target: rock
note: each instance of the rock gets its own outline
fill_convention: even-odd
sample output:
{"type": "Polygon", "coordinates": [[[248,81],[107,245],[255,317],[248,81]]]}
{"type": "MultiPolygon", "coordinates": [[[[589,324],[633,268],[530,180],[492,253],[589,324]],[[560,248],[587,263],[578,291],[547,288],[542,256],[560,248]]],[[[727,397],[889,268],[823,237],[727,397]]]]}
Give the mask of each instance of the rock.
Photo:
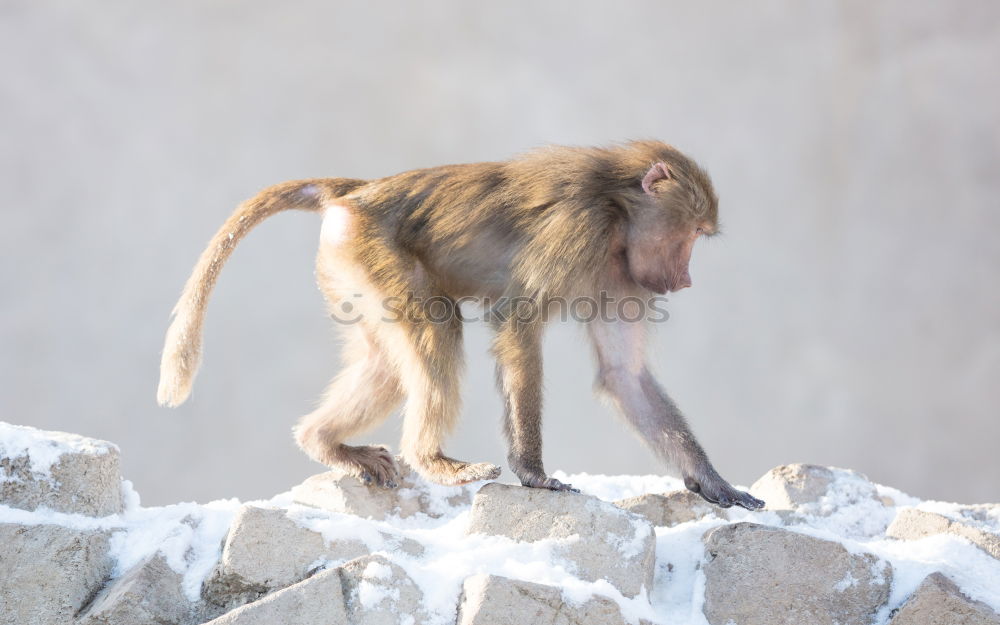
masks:
{"type": "Polygon", "coordinates": [[[109,555],[109,533],[105,531],[78,530],[56,525],[23,525],[2,523],[0,527],[0,625],[45,625],[71,622],[73,617],[100,588],[113,569],[113,563],[109,555]]]}
{"type": "Polygon", "coordinates": [[[870,554],[853,555],[840,544],[777,528],[748,523],[737,523],[714,528],[703,536],[708,561],[703,568],[706,580],[704,614],[711,625],[723,625],[731,621],[742,625],[813,624],[840,625],[869,623],[876,612],[887,600],[892,578],[891,566],[870,554]]]}
{"type": "Polygon", "coordinates": [[[192,624],[202,622],[195,617],[194,606],[182,592],[182,575],[172,570],[162,555],[156,553],[146,559],[119,578],[106,585],[80,617],[77,625],[137,625],[145,623],[171,625],[192,624]]]}
{"type": "Polygon", "coordinates": [[[285,510],[246,505],[239,509],[224,543],[220,561],[206,583],[203,594],[211,602],[224,608],[231,608],[257,599],[269,592],[291,585],[304,579],[325,561],[351,559],[368,553],[366,546],[359,541],[343,541],[328,545],[320,533],[301,527],[288,517],[285,510]]]}
{"type": "Polygon", "coordinates": [[[27,510],[45,507],[60,512],[93,516],[104,516],[122,512],[124,505],[121,486],[118,448],[112,443],[61,432],[50,432],[0,422],[0,504],[27,510]]]}
{"type": "Polygon", "coordinates": [[[312,476],[299,485],[294,487],[291,492],[295,502],[337,512],[378,520],[382,520],[393,514],[403,517],[408,517],[420,512],[420,504],[417,494],[400,490],[367,485],[355,477],[332,471],[312,476]]]}
{"type": "Polygon", "coordinates": [[[276,624],[291,625],[337,625],[349,623],[342,588],[340,572],[337,568],[320,572],[300,582],[266,596],[259,600],[235,609],[211,621],[205,625],[272,625],[276,624]]]}
{"type": "Polygon", "coordinates": [[[663,494],[646,494],[622,500],[616,501],[615,505],[641,516],[655,526],[669,527],[702,518],[718,511],[714,507],[697,494],[686,490],[679,490],[663,494]]]}
{"type": "Polygon", "coordinates": [[[890,537],[900,539],[913,540],[936,534],[947,533],[965,538],[987,553],[996,558],[1000,559],[1000,535],[975,526],[971,520],[966,522],[954,520],[939,514],[913,508],[908,508],[900,511],[896,517],[886,530],[886,534],[890,537]]]}
{"type": "Polygon", "coordinates": [[[953,521],[942,515],[913,508],[907,508],[900,511],[887,529],[887,535],[893,538],[913,540],[933,535],[947,532],[953,521]]]}
{"type": "Polygon", "coordinates": [[[1000,625],[1000,615],[984,603],[972,600],[965,596],[952,581],[940,573],[936,572],[928,576],[892,618],[889,625],[1000,625]]]}
{"type": "Polygon", "coordinates": [[[751,494],[766,501],[768,510],[795,510],[805,507],[804,511],[811,514],[828,515],[835,511],[837,507],[871,501],[882,503],[874,485],[862,475],[853,471],[806,464],[789,464],[773,468],[750,487],[751,494]],[[836,505],[823,505],[823,500],[828,494],[834,482],[838,482],[836,505]]]}
{"type": "Polygon", "coordinates": [[[563,601],[561,588],[491,575],[475,575],[465,581],[459,604],[457,625],[520,625],[538,623],[550,625],[625,625],[629,622],[623,618],[618,604],[607,598],[595,596],[580,605],[567,604],[563,601]]]}
{"type": "Polygon", "coordinates": [[[581,579],[588,581],[607,580],[626,596],[634,597],[644,588],[652,590],[655,552],[655,537],[652,526],[643,518],[597,498],[579,494],[492,483],[481,488],[473,502],[468,532],[504,536],[514,540],[532,542],[544,539],[561,539],[576,537],[580,539],[555,545],[553,551],[558,557],[567,561],[581,579]]]}
{"type": "Polygon", "coordinates": [[[297,503],[371,519],[382,520],[390,516],[409,517],[419,513],[434,517],[441,517],[446,511],[443,507],[465,506],[471,502],[471,490],[466,487],[447,487],[428,483],[401,461],[396,462],[400,470],[399,487],[393,490],[365,484],[355,477],[332,471],[312,476],[292,489],[293,500],[297,503]]]}
{"type": "Polygon", "coordinates": [[[370,555],[348,562],[339,569],[348,613],[348,622],[367,625],[418,625],[427,621],[427,617],[422,604],[422,593],[402,568],[380,555],[370,555]]]}

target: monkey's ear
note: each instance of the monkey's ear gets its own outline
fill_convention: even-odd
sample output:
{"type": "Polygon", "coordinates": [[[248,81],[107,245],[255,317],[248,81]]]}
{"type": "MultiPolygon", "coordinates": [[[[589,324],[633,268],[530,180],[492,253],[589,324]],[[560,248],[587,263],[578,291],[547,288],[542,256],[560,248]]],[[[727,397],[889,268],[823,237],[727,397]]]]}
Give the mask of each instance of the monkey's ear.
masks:
{"type": "Polygon", "coordinates": [[[662,162],[658,162],[651,166],[651,167],[642,179],[642,189],[648,194],[653,195],[652,185],[660,180],[672,180],[673,176],[668,165],[662,162]]]}

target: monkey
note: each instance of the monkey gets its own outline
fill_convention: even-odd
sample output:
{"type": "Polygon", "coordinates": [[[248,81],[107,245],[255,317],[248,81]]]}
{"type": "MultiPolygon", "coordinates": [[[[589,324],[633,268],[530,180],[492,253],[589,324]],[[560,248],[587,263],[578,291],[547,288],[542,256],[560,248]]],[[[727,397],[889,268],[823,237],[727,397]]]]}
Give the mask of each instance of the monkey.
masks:
{"type": "MultiPolygon", "coordinates": [[[[292,209],[323,213],[315,276],[331,310],[350,298],[362,320],[346,327],[343,369],[332,381],[316,409],[302,417],[293,430],[298,445],[312,459],[350,474],[375,487],[396,488],[399,470],[387,446],[348,445],[346,441],[376,426],[402,403],[401,458],[429,481],[453,485],[498,478],[501,470],[496,464],[464,462],[445,455],[441,444],[458,419],[460,377],[463,365],[461,311],[432,321],[421,303],[432,299],[452,304],[469,297],[492,302],[545,302],[555,298],[589,297],[601,293],[621,299],[677,292],[692,285],[689,263],[696,240],[718,232],[718,200],[707,172],[679,150],[660,141],[644,140],[599,147],[545,147],[506,161],[450,165],[410,171],[378,179],[318,178],[286,182],[268,188],[239,206],[210,241],[184,287],[166,334],[157,397],[160,405],[177,406],[188,398],[201,357],[202,328],[207,302],[221,268],[239,241],[255,226],[272,214],[292,209]],[[382,314],[384,300],[392,298],[406,314],[387,322],[382,314]]],[[[678,467],[686,487],[716,505],[760,509],[765,503],[731,485],[718,474],[675,403],[650,373],[645,357],[646,325],[612,315],[586,323],[598,369],[595,385],[659,458],[678,467]]],[[[577,489],[546,474],[542,458],[542,334],[546,317],[498,314],[491,320],[497,384],[504,401],[503,425],[510,467],[523,486],[563,491],[577,489]]],[[[491,306],[503,314],[504,303],[491,306]]]]}

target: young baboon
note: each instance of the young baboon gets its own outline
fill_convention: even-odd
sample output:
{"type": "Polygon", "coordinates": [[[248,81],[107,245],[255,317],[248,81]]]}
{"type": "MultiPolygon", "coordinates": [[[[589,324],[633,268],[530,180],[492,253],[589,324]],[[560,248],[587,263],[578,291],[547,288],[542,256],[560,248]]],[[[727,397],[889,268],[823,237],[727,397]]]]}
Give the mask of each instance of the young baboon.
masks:
{"type": "MultiPolygon", "coordinates": [[[[442,453],[442,439],[453,428],[459,411],[459,382],[462,363],[462,321],[457,309],[445,318],[428,319],[426,301],[450,302],[469,297],[497,303],[493,321],[498,385],[505,399],[504,423],[510,467],[524,485],[564,491],[572,487],[546,475],[541,455],[541,338],[544,315],[512,315],[503,306],[512,301],[546,302],[552,299],[650,297],[691,286],[688,266],[694,241],[717,230],[717,200],[707,174],[681,152],[660,142],[643,141],[603,148],[550,147],[509,161],[445,166],[413,171],[374,180],[316,179],[287,182],[267,189],[240,206],[216,234],[200,258],[174,310],[162,358],[158,401],[173,407],[187,399],[200,358],[201,335],[206,303],[222,266],[236,244],[265,217],[290,208],[324,213],[316,275],[331,308],[349,299],[362,321],[347,328],[346,367],[332,382],[319,408],[303,417],[295,429],[296,441],[311,458],[385,487],[394,487],[397,474],[392,454],[384,447],[347,445],[345,441],[379,424],[405,399],[401,452],[404,459],[426,478],[446,485],[496,478],[501,469],[493,464],[460,462],[442,453]],[[403,313],[386,323],[384,303],[391,299],[403,313]]],[[[587,323],[598,364],[598,387],[610,396],[631,425],[661,458],[678,465],[687,487],[715,504],[758,509],[764,502],[735,489],[716,472],[677,407],[649,373],[643,354],[646,341],[643,324],[613,316],[587,323]]]]}

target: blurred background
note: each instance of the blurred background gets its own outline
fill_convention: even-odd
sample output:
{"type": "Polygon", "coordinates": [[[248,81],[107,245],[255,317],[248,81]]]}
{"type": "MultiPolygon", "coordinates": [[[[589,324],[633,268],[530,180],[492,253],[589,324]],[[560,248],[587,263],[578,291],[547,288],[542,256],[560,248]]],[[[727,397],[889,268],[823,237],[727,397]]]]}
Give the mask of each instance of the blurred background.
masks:
{"type": "MultiPolygon", "coordinates": [[[[313,262],[320,226],[315,214],[286,213],[267,222],[242,244],[223,273],[208,312],[204,363],[191,401],[175,411],[155,406],[159,356],[170,310],[200,251],[237,203],[274,182],[313,176],[373,177],[436,164],[503,159],[544,143],[593,145],[649,136],[674,144],[705,165],[716,183],[725,234],[694,250],[693,287],[671,298],[669,322],[659,325],[649,350],[652,362],[724,477],[747,486],[778,463],[806,462],[849,467],[917,496],[964,502],[1000,501],[1000,242],[1000,4],[988,0],[949,3],[780,0],[748,3],[636,2],[373,3],[185,0],[167,3],[6,0],[0,6],[0,211],[0,420],[109,439],[122,446],[124,470],[147,504],[270,496],[323,469],[297,450],[289,432],[338,369],[336,334],[314,282],[313,262]]],[[[669,473],[590,391],[594,370],[582,328],[553,326],[546,339],[546,466],[551,472],[669,473]]],[[[461,459],[506,463],[486,329],[469,326],[463,419],[445,450],[461,459]]],[[[399,444],[399,416],[360,441],[399,444]]]]}

